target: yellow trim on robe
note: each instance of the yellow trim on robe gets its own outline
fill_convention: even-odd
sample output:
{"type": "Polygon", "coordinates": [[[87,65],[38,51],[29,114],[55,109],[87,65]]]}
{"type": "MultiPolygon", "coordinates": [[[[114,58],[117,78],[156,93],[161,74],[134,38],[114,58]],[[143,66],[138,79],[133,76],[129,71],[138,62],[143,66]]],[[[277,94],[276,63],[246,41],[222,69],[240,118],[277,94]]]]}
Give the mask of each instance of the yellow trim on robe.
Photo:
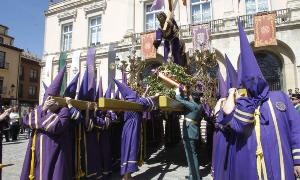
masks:
{"type": "Polygon", "coordinates": [[[269,179],[267,177],[266,167],[265,163],[263,150],[261,141],[260,116],[261,115],[260,110],[260,106],[255,109],[254,117],[255,121],[255,128],[254,126],[256,138],[257,143],[256,154],[256,166],[259,180],[262,180],[262,176],[263,174],[263,179],[265,180],[269,179]]]}
{"type": "Polygon", "coordinates": [[[42,159],[43,155],[42,157],[43,153],[43,147],[42,149],[43,145],[42,147],[43,141],[43,135],[41,135],[40,138],[40,146],[39,144],[40,150],[40,180],[42,180],[43,174],[42,176],[43,164],[43,157],[42,159]]]}
{"type": "Polygon", "coordinates": [[[300,149],[293,149],[292,151],[293,155],[295,153],[300,153],[300,149]]]}
{"type": "Polygon", "coordinates": [[[58,121],[59,117],[57,115],[54,120],[52,122],[48,124],[45,130],[48,131],[49,128],[57,121],[58,121]]]}
{"type": "Polygon", "coordinates": [[[245,118],[241,117],[236,114],[234,114],[234,117],[241,121],[248,123],[254,123],[254,118],[253,120],[249,120],[245,118]]]}
{"type": "Polygon", "coordinates": [[[137,163],[137,161],[128,161],[124,163],[120,166],[123,167],[125,166],[123,165],[127,165],[129,163],[137,163]]]}
{"type": "Polygon", "coordinates": [[[32,119],[31,115],[32,117],[32,112],[30,112],[29,115],[29,120],[28,124],[29,122],[29,126],[32,130],[33,129],[32,126],[32,119]]]}
{"type": "Polygon", "coordinates": [[[242,111],[238,109],[235,110],[235,111],[240,114],[245,116],[254,117],[254,114],[247,113],[242,111]]]}
{"type": "Polygon", "coordinates": [[[281,180],[285,180],[285,170],[283,157],[282,146],[281,142],[280,135],[278,127],[277,120],[274,110],[271,100],[269,98],[268,102],[271,112],[272,117],[274,122],[276,137],[278,142],[279,155],[280,165],[281,176],[281,180]]]}
{"type": "Polygon", "coordinates": [[[299,160],[300,158],[300,156],[293,156],[293,159],[296,160],[296,159],[299,160]]]}
{"type": "Polygon", "coordinates": [[[35,121],[36,129],[38,129],[38,119],[37,121],[38,118],[37,113],[37,109],[35,109],[35,121]]]}
{"type": "Polygon", "coordinates": [[[47,121],[49,121],[55,116],[57,115],[55,114],[53,114],[49,116],[42,124],[43,126],[49,122],[47,121]]]}
{"type": "Polygon", "coordinates": [[[29,179],[32,180],[36,177],[34,176],[35,174],[34,169],[35,171],[35,153],[36,139],[37,133],[35,129],[33,133],[34,134],[33,136],[31,148],[31,155],[30,168],[29,179]]]}

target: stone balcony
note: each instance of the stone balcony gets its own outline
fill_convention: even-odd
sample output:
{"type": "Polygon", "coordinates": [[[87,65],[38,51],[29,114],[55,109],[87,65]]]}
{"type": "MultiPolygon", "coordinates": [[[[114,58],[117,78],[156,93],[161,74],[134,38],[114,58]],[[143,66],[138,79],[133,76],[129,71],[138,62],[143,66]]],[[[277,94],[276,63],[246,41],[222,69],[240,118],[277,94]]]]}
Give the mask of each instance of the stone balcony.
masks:
{"type": "MultiPolygon", "coordinates": [[[[254,24],[253,23],[254,16],[257,14],[253,14],[249,15],[244,15],[236,17],[229,18],[223,19],[219,19],[213,20],[209,22],[208,23],[210,27],[212,37],[214,35],[220,34],[237,31],[238,27],[237,26],[237,19],[239,18],[245,30],[249,30],[253,28],[254,24]]],[[[282,10],[271,11],[276,13],[276,25],[278,26],[289,23],[291,20],[291,10],[289,9],[280,9],[282,10]]],[[[181,34],[183,39],[190,39],[191,37],[191,32],[190,30],[192,25],[196,25],[198,24],[195,24],[191,25],[185,25],[181,26],[181,34]]],[[[264,13],[272,13],[270,12],[261,12],[264,13]]]]}

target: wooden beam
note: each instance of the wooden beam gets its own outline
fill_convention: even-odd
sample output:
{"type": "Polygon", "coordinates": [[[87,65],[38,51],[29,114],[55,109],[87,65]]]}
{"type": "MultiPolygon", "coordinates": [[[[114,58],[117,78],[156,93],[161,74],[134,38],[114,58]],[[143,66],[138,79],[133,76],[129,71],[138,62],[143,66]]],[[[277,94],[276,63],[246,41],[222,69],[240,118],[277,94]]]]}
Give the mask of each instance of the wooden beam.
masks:
{"type": "Polygon", "coordinates": [[[142,104],[126,101],[113,99],[99,98],[99,100],[98,105],[99,109],[104,110],[124,111],[144,111],[143,105],[142,104]]]}
{"type": "MultiPolygon", "coordinates": [[[[80,110],[86,110],[88,102],[88,101],[77,100],[71,99],[70,102],[72,106],[80,110]]],[[[59,106],[67,106],[66,99],[61,97],[52,97],[54,96],[50,97],[53,98],[57,103],[58,101],[59,106]]],[[[96,102],[92,102],[92,104],[90,108],[92,110],[96,109],[95,108],[95,106],[97,106],[96,102]]]]}
{"type": "Polygon", "coordinates": [[[184,110],[184,106],[179,102],[166,96],[160,96],[159,99],[159,109],[163,110],[164,111],[182,111],[184,110]]]}

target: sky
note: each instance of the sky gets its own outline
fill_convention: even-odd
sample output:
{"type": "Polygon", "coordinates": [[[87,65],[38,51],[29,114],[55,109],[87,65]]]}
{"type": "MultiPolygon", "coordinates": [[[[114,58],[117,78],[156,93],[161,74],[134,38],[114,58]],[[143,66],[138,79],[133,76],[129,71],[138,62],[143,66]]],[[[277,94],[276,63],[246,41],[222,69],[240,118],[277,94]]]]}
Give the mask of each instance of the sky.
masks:
{"type": "Polygon", "coordinates": [[[23,49],[26,51],[28,50],[35,55],[41,58],[43,53],[44,35],[44,10],[47,10],[49,0],[0,0],[1,5],[0,16],[0,24],[4,25],[10,28],[7,34],[15,38],[14,42],[14,46],[23,49]]]}

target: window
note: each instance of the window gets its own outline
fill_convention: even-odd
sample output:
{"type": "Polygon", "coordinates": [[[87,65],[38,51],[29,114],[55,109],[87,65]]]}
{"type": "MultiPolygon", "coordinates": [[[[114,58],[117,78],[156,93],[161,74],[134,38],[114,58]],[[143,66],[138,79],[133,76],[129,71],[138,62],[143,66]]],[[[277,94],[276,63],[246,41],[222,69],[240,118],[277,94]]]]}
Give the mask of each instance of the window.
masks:
{"type": "Polygon", "coordinates": [[[153,4],[146,4],[145,9],[145,31],[149,31],[156,30],[159,26],[159,22],[156,17],[156,14],[159,12],[163,11],[163,9],[151,11],[150,9],[152,5],[153,4]]]}
{"type": "Polygon", "coordinates": [[[201,23],[205,23],[211,20],[211,4],[210,0],[191,0],[192,22],[194,24],[201,23]]]}
{"type": "Polygon", "coordinates": [[[20,70],[19,76],[21,80],[24,80],[24,67],[22,66],[21,65],[20,70]]]}
{"type": "Polygon", "coordinates": [[[62,28],[62,51],[66,51],[71,49],[72,39],[72,28],[73,30],[72,24],[65,24],[67,25],[63,25],[62,28]]]}
{"type": "Polygon", "coordinates": [[[19,84],[19,93],[18,91],[19,97],[23,97],[23,84],[19,84]]]}
{"type": "Polygon", "coordinates": [[[0,51],[0,68],[5,68],[5,54],[6,56],[5,52],[0,51]]]}
{"type": "Polygon", "coordinates": [[[37,90],[36,86],[29,86],[29,96],[32,97],[36,97],[36,90],[37,90]]]}
{"type": "Polygon", "coordinates": [[[101,16],[98,16],[90,18],[89,23],[89,44],[91,45],[95,45],[100,43],[101,39],[101,16]]]}
{"type": "Polygon", "coordinates": [[[0,37],[0,44],[3,44],[4,40],[3,37],[0,37]]]}
{"type": "Polygon", "coordinates": [[[3,84],[4,78],[2,77],[0,77],[0,94],[3,94],[3,84]]]}
{"type": "Polygon", "coordinates": [[[32,81],[36,82],[38,79],[38,71],[37,70],[31,69],[30,72],[30,81],[32,81]]]}
{"type": "Polygon", "coordinates": [[[269,3],[268,1],[270,0],[245,0],[246,8],[246,14],[254,14],[258,12],[267,11],[269,10],[269,3]]]}

